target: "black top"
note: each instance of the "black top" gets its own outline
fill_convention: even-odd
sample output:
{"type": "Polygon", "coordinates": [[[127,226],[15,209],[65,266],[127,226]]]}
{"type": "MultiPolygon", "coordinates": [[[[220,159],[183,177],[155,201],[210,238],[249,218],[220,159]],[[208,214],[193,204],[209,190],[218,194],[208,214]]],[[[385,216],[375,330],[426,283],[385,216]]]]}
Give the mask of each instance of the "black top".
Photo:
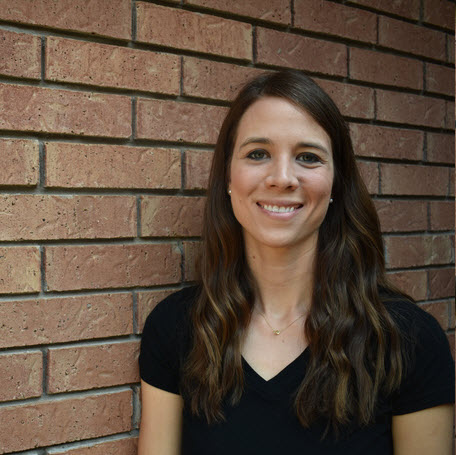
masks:
{"type": "MultiPolygon", "coordinates": [[[[184,408],[182,454],[187,455],[275,455],[279,453],[290,454],[323,455],[356,454],[383,455],[393,454],[391,428],[392,416],[409,413],[446,403],[454,402],[454,365],[447,339],[438,322],[430,315],[414,304],[397,296],[393,301],[385,302],[385,306],[397,323],[404,340],[413,353],[408,370],[399,390],[391,396],[380,396],[374,423],[365,428],[354,424],[346,428],[337,441],[330,435],[321,442],[321,437],[326,425],[324,421],[318,422],[308,429],[302,427],[293,411],[291,397],[303,379],[310,353],[308,348],[273,378],[267,381],[260,376],[243,360],[245,387],[240,403],[234,407],[225,402],[223,406],[226,422],[209,426],[205,419],[193,416],[184,408]]],[[[184,289],[171,295],[157,305],[147,319],[143,332],[140,357],[140,371],[142,379],[153,386],[174,393],[179,394],[180,368],[190,345],[188,310],[196,295],[196,287],[184,289]]]]}

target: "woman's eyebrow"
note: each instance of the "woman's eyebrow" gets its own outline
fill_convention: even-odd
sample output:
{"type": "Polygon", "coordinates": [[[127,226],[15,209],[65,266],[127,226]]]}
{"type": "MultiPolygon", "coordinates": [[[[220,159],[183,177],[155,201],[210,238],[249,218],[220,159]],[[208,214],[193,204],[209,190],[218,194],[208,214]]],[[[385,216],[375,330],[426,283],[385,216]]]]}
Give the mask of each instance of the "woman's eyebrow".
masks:
{"type": "Polygon", "coordinates": [[[244,147],[246,145],[253,143],[257,143],[269,145],[273,143],[270,139],[266,138],[258,137],[250,137],[252,138],[248,138],[241,144],[240,148],[244,147]]]}
{"type": "Polygon", "coordinates": [[[299,142],[297,145],[298,148],[315,148],[322,151],[323,152],[328,155],[330,154],[328,150],[325,147],[318,143],[310,142],[299,142]]]}

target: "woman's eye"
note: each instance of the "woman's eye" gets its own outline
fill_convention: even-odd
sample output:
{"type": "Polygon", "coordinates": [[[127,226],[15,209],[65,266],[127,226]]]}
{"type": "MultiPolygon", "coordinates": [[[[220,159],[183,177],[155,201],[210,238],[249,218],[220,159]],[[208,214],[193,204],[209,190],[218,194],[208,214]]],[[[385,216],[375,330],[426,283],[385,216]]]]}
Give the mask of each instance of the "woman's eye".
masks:
{"type": "Polygon", "coordinates": [[[247,157],[253,160],[261,160],[267,157],[267,153],[265,151],[261,150],[254,150],[247,155],[247,157]]]}
{"type": "Polygon", "coordinates": [[[301,154],[297,157],[298,161],[305,162],[303,163],[313,164],[319,162],[320,162],[320,160],[318,156],[312,153],[305,153],[301,154]]]}

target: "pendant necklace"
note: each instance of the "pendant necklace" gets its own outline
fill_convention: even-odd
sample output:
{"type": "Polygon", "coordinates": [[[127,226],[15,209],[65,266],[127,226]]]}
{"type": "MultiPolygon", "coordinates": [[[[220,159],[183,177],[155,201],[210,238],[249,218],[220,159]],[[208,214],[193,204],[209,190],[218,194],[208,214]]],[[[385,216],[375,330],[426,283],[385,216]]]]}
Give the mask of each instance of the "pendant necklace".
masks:
{"type": "Polygon", "coordinates": [[[260,314],[264,319],[267,324],[271,329],[275,335],[279,335],[282,333],[297,321],[300,319],[306,315],[304,314],[302,315],[297,318],[290,323],[289,325],[282,329],[274,329],[269,322],[266,317],[261,311],[260,314]]]}

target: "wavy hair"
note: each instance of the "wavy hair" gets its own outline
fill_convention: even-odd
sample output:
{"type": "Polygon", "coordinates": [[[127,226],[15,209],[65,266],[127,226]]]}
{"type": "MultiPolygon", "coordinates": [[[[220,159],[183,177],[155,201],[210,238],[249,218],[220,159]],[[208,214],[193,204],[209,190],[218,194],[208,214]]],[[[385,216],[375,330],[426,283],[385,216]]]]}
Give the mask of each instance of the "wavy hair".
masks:
{"type": "Polygon", "coordinates": [[[264,97],[281,97],[309,113],[331,138],[335,172],[332,193],[334,199],[319,230],[311,308],[304,327],[310,350],[310,363],[294,399],[296,415],[303,426],[307,427],[323,416],[335,430],[355,419],[361,424],[367,424],[372,420],[376,401],[380,392],[390,392],[398,387],[403,370],[399,332],[381,300],[379,289],[395,290],[386,280],[382,240],[377,213],[358,171],[347,125],[333,101],[312,79],[295,69],[280,72],[263,74],[246,84],[233,102],[221,128],[215,149],[210,176],[204,217],[203,242],[199,268],[201,276],[199,294],[191,309],[192,344],[183,366],[182,393],[192,413],[205,416],[209,423],[224,419],[222,404],[224,399],[235,405],[243,392],[242,342],[253,307],[255,283],[246,260],[241,226],[235,218],[227,192],[230,163],[238,125],[243,114],[254,102],[264,97]]]}

